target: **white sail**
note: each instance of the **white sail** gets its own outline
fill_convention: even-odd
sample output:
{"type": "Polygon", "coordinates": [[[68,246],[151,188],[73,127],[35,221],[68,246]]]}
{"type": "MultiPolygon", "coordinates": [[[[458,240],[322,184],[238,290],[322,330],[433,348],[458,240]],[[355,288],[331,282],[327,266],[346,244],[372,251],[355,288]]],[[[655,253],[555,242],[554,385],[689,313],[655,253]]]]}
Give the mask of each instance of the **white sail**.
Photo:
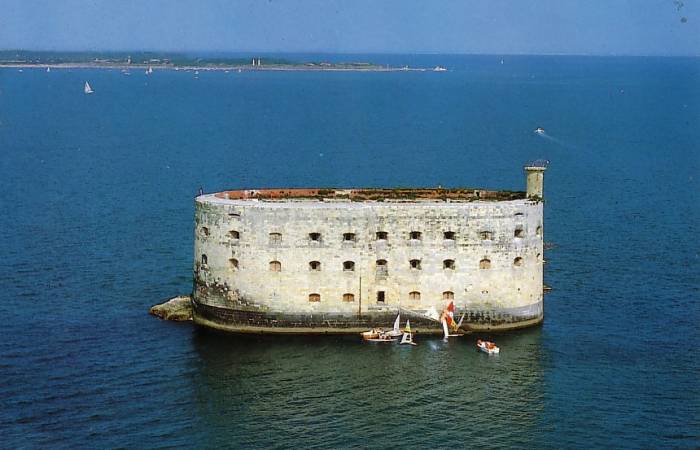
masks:
{"type": "Polygon", "coordinates": [[[84,90],[85,94],[90,94],[94,92],[93,90],[87,81],[86,81],[84,86],[84,90]]]}
{"type": "Polygon", "coordinates": [[[50,71],[50,67],[47,67],[46,72],[49,73],[50,73],[51,69],[50,71]]]}
{"type": "Polygon", "coordinates": [[[404,330],[400,344],[405,344],[416,345],[416,343],[414,343],[410,326],[410,320],[407,320],[405,329],[404,330]]]}
{"type": "Polygon", "coordinates": [[[392,337],[398,337],[402,335],[402,333],[400,329],[400,313],[399,313],[396,318],[392,330],[386,332],[386,335],[392,337]]]}

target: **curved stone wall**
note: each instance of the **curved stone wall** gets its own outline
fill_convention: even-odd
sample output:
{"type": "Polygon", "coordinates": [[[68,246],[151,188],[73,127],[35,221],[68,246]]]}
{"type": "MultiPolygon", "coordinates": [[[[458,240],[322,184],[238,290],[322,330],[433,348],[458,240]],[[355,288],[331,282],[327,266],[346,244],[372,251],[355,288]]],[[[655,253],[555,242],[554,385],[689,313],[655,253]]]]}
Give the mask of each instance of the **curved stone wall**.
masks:
{"type": "Polygon", "coordinates": [[[528,200],[453,202],[437,201],[361,202],[302,199],[272,201],[224,199],[213,193],[196,198],[194,262],[194,316],[198,323],[228,330],[262,332],[355,332],[373,325],[390,326],[399,306],[403,314],[424,329],[439,329],[439,324],[422,318],[432,307],[439,312],[453,299],[459,316],[466,313],[465,322],[473,329],[508,329],[539,323],[543,317],[543,208],[541,202],[528,200]]]}

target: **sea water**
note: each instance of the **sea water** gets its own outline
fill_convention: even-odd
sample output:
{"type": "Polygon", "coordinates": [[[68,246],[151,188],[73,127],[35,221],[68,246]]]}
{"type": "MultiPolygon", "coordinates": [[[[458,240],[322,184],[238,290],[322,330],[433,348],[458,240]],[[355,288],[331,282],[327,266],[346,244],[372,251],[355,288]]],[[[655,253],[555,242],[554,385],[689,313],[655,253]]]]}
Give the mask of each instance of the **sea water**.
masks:
{"type": "Polygon", "coordinates": [[[698,447],[700,443],[700,199],[700,60],[688,58],[373,56],[351,57],[396,66],[447,67],[449,72],[198,72],[156,70],[149,76],[134,69],[129,77],[116,70],[0,69],[0,271],[2,331],[0,342],[0,447],[58,448],[93,447],[402,448],[519,447],[698,447]],[[355,337],[260,337],[220,335],[197,329],[190,324],[163,322],[146,314],[151,304],[191,290],[194,197],[200,187],[207,191],[252,187],[459,186],[524,190],[523,163],[540,157],[552,161],[545,175],[545,241],[555,246],[546,253],[545,282],[554,288],[546,297],[543,326],[493,337],[502,349],[498,357],[475,352],[475,335],[443,341],[418,334],[418,347],[367,345],[355,337]],[[87,80],[96,93],[82,93],[87,80]]]}

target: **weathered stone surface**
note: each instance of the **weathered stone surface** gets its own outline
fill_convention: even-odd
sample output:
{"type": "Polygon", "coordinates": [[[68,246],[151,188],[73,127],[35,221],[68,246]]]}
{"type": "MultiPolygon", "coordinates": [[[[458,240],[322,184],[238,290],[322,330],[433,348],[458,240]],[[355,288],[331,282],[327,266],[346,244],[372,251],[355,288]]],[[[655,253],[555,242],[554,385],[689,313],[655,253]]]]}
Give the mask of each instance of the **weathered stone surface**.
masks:
{"type": "Polygon", "coordinates": [[[164,303],[156,305],[150,308],[149,313],[162,319],[174,321],[187,321],[192,320],[192,311],[191,296],[187,295],[181,295],[173,298],[164,303]]]}

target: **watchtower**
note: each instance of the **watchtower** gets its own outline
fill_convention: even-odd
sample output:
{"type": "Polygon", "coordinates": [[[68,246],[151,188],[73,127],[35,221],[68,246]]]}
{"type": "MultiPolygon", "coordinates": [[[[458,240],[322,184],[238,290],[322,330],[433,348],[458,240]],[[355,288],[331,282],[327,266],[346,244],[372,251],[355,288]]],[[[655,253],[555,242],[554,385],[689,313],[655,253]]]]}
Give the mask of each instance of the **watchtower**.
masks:
{"type": "Polygon", "coordinates": [[[547,168],[549,161],[547,160],[535,160],[525,165],[524,170],[526,173],[526,184],[527,182],[526,194],[527,198],[543,198],[543,182],[544,172],[547,168]]]}

